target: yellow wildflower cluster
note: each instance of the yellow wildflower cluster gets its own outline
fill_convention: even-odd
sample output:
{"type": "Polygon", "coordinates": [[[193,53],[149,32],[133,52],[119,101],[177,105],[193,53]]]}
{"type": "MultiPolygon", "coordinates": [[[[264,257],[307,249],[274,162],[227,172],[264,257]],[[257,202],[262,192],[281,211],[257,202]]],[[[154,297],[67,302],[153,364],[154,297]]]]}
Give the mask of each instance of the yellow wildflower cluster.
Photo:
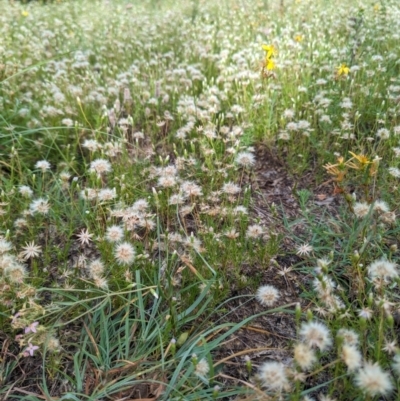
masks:
{"type": "Polygon", "coordinates": [[[378,159],[370,160],[366,155],[362,154],[356,154],[352,152],[348,152],[353,156],[349,160],[345,161],[344,157],[338,157],[336,164],[327,163],[323,166],[329,174],[334,176],[333,180],[337,182],[342,182],[346,175],[348,168],[360,171],[365,171],[368,169],[369,176],[373,176],[376,175],[378,167],[378,159]]]}

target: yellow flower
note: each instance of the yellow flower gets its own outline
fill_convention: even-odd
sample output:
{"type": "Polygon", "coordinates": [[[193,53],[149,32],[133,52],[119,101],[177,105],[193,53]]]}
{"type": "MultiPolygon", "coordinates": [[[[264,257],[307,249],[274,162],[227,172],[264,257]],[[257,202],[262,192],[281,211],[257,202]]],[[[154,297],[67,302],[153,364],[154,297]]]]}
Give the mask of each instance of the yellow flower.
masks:
{"type": "Polygon", "coordinates": [[[267,60],[271,58],[272,56],[276,55],[276,50],[274,46],[272,45],[262,45],[262,49],[266,52],[266,58],[267,60]]]}
{"type": "Polygon", "coordinates": [[[336,164],[326,163],[323,167],[328,171],[326,172],[334,176],[334,181],[340,182],[344,179],[347,172],[346,168],[346,164],[343,157],[339,157],[337,160],[339,162],[336,164]]]}
{"type": "Polygon", "coordinates": [[[381,4],[377,3],[373,6],[374,11],[377,12],[380,10],[380,5],[381,4]]]}
{"type": "Polygon", "coordinates": [[[21,13],[22,16],[27,17],[29,15],[28,11],[25,10],[24,9],[21,13]]]}
{"type": "Polygon", "coordinates": [[[337,68],[337,72],[338,76],[347,75],[348,75],[350,71],[349,66],[348,68],[346,64],[342,64],[338,67],[337,68]]]}
{"type": "Polygon", "coordinates": [[[363,170],[367,165],[372,163],[365,154],[360,154],[358,155],[350,151],[348,152],[353,156],[350,160],[346,162],[346,165],[351,168],[358,170],[363,170]],[[358,163],[357,164],[352,162],[353,158],[354,160],[355,158],[358,163]]]}
{"type": "Polygon", "coordinates": [[[294,39],[296,42],[300,42],[303,41],[303,36],[301,35],[296,35],[294,38],[294,39]]]}
{"type": "Polygon", "coordinates": [[[275,69],[276,68],[276,64],[275,63],[272,59],[266,58],[265,63],[265,68],[270,71],[275,69]]]}

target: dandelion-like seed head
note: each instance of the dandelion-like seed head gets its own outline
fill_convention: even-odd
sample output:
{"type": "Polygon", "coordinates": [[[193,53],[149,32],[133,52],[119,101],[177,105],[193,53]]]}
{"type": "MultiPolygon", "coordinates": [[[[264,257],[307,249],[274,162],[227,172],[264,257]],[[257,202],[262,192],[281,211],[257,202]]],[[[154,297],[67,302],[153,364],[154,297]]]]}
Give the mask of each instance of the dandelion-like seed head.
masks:
{"type": "Polygon", "coordinates": [[[95,152],[96,150],[101,149],[101,146],[99,142],[95,140],[90,139],[86,139],[82,145],[82,147],[83,147],[87,149],[91,152],[95,152]]]}
{"type": "Polygon", "coordinates": [[[50,206],[47,199],[39,198],[35,200],[30,204],[30,212],[33,214],[40,214],[47,215],[50,209],[50,206]]]}
{"type": "Polygon", "coordinates": [[[193,182],[189,181],[184,181],[181,185],[181,189],[182,193],[188,197],[201,196],[202,196],[202,189],[200,186],[193,182]]]}
{"type": "Polygon", "coordinates": [[[288,387],[289,383],[287,377],[285,366],[281,362],[269,361],[271,362],[266,362],[260,367],[258,375],[261,382],[263,386],[269,390],[276,391],[281,391],[288,387]]]}
{"type": "Polygon", "coordinates": [[[315,347],[323,351],[327,349],[331,345],[332,341],[329,330],[325,325],[319,322],[315,321],[310,321],[312,322],[302,323],[299,333],[302,340],[308,345],[313,348],[315,347]]]}
{"type": "Polygon", "coordinates": [[[135,259],[136,253],[134,248],[131,244],[127,242],[123,242],[117,246],[114,253],[118,263],[123,265],[125,264],[126,265],[132,263],[135,259]]]}
{"type": "Polygon", "coordinates": [[[343,343],[348,345],[353,346],[357,345],[359,341],[359,336],[354,330],[343,328],[338,330],[337,335],[339,337],[343,339],[343,343]]]}
{"type": "Polygon", "coordinates": [[[390,212],[390,210],[386,202],[381,200],[376,200],[373,205],[373,210],[380,214],[382,214],[390,212]]]}
{"type": "Polygon", "coordinates": [[[31,198],[33,194],[33,191],[29,186],[23,185],[19,187],[19,190],[18,190],[21,195],[26,198],[31,198]]]}
{"type": "Polygon", "coordinates": [[[201,360],[197,362],[195,370],[195,374],[200,377],[204,378],[208,375],[210,368],[208,363],[206,359],[204,358],[201,359],[201,360]]]}
{"type": "Polygon", "coordinates": [[[267,306],[271,306],[276,302],[279,297],[279,292],[276,288],[271,285],[264,285],[266,286],[262,286],[257,290],[256,297],[257,299],[262,305],[267,306]]]}
{"type": "Polygon", "coordinates": [[[223,192],[230,195],[234,195],[238,194],[241,190],[240,186],[232,182],[228,182],[224,184],[222,188],[222,192],[223,192]]]}
{"type": "Polygon", "coordinates": [[[16,283],[21,284],[23,281],[27,273],[26,269],[22,264],[15,262],[8,266],[3,270],[5,275],[12,283],[16,283]]]}
{"type": "Polygon", "coordinates": [[[251,238],[253,239],[261,237],[264,233],[264,230],[262,226],[255,224],[256,225],[251,225],[247,228],[246,235],[247,238],[251,238]]]}
{"type": "Polygon", "coordinates": [[[356,202],[353,207],[354,213],[355,214],[357,218],[363,218],[368,215],[369,211],[370,211],[371,207],[370,205],[364,202],[356,202]]]}
{"type": "Polygon", "coordinates": [[[112,242],[120,242],[124,237],[124,231],[122,227],[115,225],[111,225],[113,226],[108,227],[106,231],[105,237],[107,241],[112,242]]]}
{"type": "Polygon", "coordinates": [[[97,196],[99,200],[99,201],[104,202],[112,200],[116,198],[117,196],[116,189],[114,188],[112,189],[108,188],[104,188],[99,191],[97,196]]]}
{"type": "Polygon", "coordinates": [[[93,161],[92,161],[90,165],[90,171],[95,172],[99,175],[112,171],[112,167],[110,162],[108,160],[104,159],[97,159],[93,161]]]}
{"type": "Polygon", "coordinates": [[[398,277],[399,275],[396,263],[390,262],[383,258],[380,259],[375,261],[369,265],[367,269],[369,277],[373,280],[377,278],[380,279],[393,279],[398,277]]]}
{"type": "Polygon", "coordinates": [[[312,365],[317,361],[317,358],[315,354],[315,351],[310,348],[307,344],[302,343],[298,343],[294,348],[294,359],[299,366],[302,370],[306,370],[311,369],[312,365]]]}
{"type": "Polygon", "coordinates": [[[87,269],[89,273],[89,274],[92,278],[96,276],[100,276],[104,273],[105,267],[103,263],[100,259],[95,259],[87,265],[87,269]]]}
{"type": "Polygon", "coordinates": [[[0,254],[3,254],[9,252],[12,248],[12,244],[8,241],[4,239],[0,239],[0,254]]]}
{"type": "Polygon", "coordinates": [[[53,352],[59,352],[61,348],[60,342],[56,337],[52,336],[47,340],[46,345],[46,347],[48,351],[53,352]]]}
{"type": "Polygon", "coordinates": [[[245,167],[252,167],[255,163],[255,157],[253,153],[245,151],[241,152],[239,152],[236,156],[235,160],[238,165],[245,167]]]}
{"type": "Polygon", "coordinates": [[[354,345],[349,345],[345,344],[342,346],[341,353],[341,357],[344,362],[348,368],[349,372],[357,369],[361,366],[362,362],[362,356],[360,352],[354,345]]]}
{"type": "Polygon", "coordinates": [[[392,391],[393,387],[391,380],[390,374],[384,371],[378,364],[374,364],[367,362],[362,369],[360,369],[355,377],[355,383],[357,387],[358,387],[367,394],[373,397],[379,395],[384,395],[389,393],[392,391]]]}
{"type": "Polygon", "coordinates": [[[107,279],[101,276],[94,276],[93,279],[93,281],[96,287],[106,290],[108,289],[108,284],[107,279]]]}

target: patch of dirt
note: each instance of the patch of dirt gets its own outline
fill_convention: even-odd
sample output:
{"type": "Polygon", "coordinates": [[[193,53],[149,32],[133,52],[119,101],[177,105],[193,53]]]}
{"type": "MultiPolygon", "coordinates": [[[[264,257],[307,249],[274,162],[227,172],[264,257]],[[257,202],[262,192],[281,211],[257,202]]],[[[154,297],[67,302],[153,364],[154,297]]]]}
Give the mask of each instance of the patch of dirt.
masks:
{"type": "MultiPolygon", "coordinates": [[[[284,216],[289,220],[299,219],[299,223],[294,226],[290,234],[301,236],[303,228],[301,221],[301,211],[296,192],[302,189],[308,189],[312,194],[310,200],[324,212],[328,209],[334,214],[339,204],[339,199],[331,194],[333,186],[329,181],[318,186],[315,181],[315,174],[311,172],[295,179],[291,177],[281,160],[277,158],[273,150],[259,147],[257,151],[257,161],[253,176],[248,177],[252,190],[253,203],[251,207],[251,214],[259,220],[262,226],[269,228],[282,237],[279,254],[271,261],[270,266],[254,265],[246,269],[247,276],[263,270],[261,285],[272,285],[279,290],[280,296],[277,303],[272,308],[288,305],[291,313],[271,313],[256,319],[236,333],[215,355],[215,360],[226,359],[223,371],[227,382],[244,383],[252,383],[260,365],[269,360],[279,361],[288,366],[293,358],[292,346],[296,339],[295,305],[300,304],[303,314],[311,306],[300,296],[304,288],[308,287],[312,277],[290,269],[302,260],[296,255],[295,244],[288,234],[282,221],[284,216]],[[245,356],[250,357],[252,364],[251,374],[246,368],[245,356]]],[[[253,298],[250,302],[242,303],[236,300],[228,304],[232,311],[227,319],[231,321],[240,322],[252,315],[265,311],[265,307],[262,306],[253,298]]],[[[253,294],[251,289],[241,291],[242,294],[253,294]]]]}

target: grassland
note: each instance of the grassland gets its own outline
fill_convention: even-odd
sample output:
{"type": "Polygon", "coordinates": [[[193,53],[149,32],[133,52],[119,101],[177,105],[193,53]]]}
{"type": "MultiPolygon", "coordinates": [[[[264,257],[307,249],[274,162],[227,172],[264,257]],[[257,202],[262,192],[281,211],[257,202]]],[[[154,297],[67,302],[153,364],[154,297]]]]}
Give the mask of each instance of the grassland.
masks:
{"type": "Polygon", "coordinates": [[[397,216],[400,193],[400,6],[396,0],[368,1],[287,0],[95,1],[21,2],[0,1],[0,401],[201,400],[397,400],[400,396],[399,222],[397,216]]]}

